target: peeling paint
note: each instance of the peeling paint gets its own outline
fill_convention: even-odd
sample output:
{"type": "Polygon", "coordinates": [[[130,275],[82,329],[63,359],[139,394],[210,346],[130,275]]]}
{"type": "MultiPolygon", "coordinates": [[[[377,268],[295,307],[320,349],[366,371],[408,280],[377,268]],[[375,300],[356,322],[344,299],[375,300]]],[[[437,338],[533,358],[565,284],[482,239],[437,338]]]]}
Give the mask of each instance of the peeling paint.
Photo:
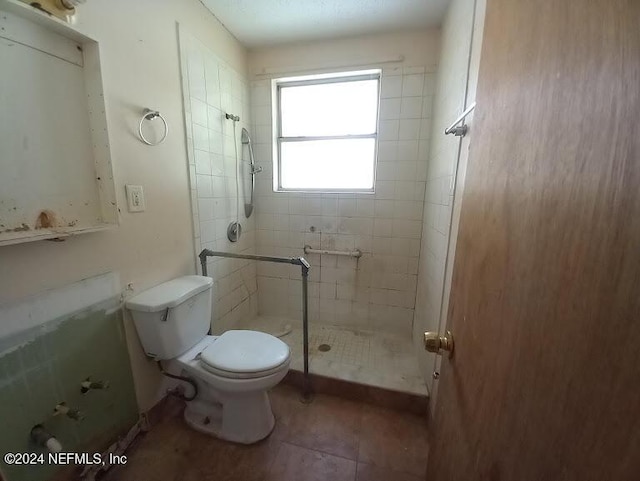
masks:
{"type": "Polygon", "coordinates": [[[57,226],[57,221],[55,213],[49,210],[42,210],[36,219],[35,229],[44,229],[53,228],[57,226]]]}
{"type": "Polygon", "coordinates": [[[31,229],[27,224],[23,223],[18,227],[6,229],[5,231],[2,232],[23,232],[30,231],[31,229]]]}

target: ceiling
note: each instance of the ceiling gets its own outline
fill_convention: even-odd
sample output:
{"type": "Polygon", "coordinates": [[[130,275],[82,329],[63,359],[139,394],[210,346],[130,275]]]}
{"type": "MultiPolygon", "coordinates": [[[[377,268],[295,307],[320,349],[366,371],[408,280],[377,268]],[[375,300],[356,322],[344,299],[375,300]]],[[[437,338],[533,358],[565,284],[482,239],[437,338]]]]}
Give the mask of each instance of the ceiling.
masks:
{"type": "Polygon", "coordinates": [[[441,24],[449,0],[200,0],[241,43],[248,47],[254,47],[293,42],[359,35],[363,34],[406,30],[437,26],[441,24]]]}

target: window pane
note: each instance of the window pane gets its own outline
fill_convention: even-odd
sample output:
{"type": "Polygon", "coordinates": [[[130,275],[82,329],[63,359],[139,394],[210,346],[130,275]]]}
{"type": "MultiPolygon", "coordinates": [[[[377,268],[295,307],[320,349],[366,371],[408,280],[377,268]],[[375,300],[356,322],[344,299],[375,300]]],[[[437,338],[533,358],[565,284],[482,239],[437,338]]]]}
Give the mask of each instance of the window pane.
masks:
{"type": "Polygon", "coordinates": [[[371,134],[376,133],[376,128],[378,104],[378,79],[355,81],[287,87],[283,86],[280,91],[282,132],[283,137],[371,134]]]}
{"type": "Polygon", "coordinates": [[[281,188],[288,189],[372,189],[374,182],[374,171],[375,139],[361,139],[331,140],[291,142],[281,142],[281,188]]]}

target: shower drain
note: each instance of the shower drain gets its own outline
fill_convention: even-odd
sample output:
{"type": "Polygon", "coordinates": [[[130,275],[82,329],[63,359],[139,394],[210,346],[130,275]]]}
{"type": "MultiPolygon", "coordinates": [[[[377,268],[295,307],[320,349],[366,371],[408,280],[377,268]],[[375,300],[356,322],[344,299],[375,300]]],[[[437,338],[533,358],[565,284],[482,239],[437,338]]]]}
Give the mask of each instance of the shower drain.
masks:
{"type": "Polygon", "coordinates": [[[330,351],[331,347],[329,344],[321,344],[318,346],[318,350],[321,352],[326,352],[330,351]]]}

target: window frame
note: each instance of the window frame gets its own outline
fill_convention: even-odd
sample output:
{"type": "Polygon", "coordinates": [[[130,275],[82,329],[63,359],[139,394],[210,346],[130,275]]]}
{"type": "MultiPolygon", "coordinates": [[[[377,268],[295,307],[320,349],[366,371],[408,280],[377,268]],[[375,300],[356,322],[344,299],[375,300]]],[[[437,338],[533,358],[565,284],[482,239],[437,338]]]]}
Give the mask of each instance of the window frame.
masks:
{"type": "Polygon", "coordinates": [[[291,78],[283,78],[274,80],[275,107],[274,114],[276,127],[274,133],[276,162],[274,164],[275,173],[274,178],[274,192],[330,193],[375,193],[377,163],[378,157],[378,143],[380,115],[380,97],[382,74],[380,69],[325,74],[291,78]],[[354,82],[363,80],[377,80],[377,104],[376,109],[375,132],[368,134],[318,136],[304,136],[286,137],[282,135],[282,121],[281,94],[282,88],[312,85],[319,85],[333,83],[341,83],[354,82]],[[374,139],[373,167],[373,185],[369,188],[287,188],[282,187],[282,168],[281,155],[283,142],[297,142],[327,140],[351,140],[354,139],[374,139]]]}

